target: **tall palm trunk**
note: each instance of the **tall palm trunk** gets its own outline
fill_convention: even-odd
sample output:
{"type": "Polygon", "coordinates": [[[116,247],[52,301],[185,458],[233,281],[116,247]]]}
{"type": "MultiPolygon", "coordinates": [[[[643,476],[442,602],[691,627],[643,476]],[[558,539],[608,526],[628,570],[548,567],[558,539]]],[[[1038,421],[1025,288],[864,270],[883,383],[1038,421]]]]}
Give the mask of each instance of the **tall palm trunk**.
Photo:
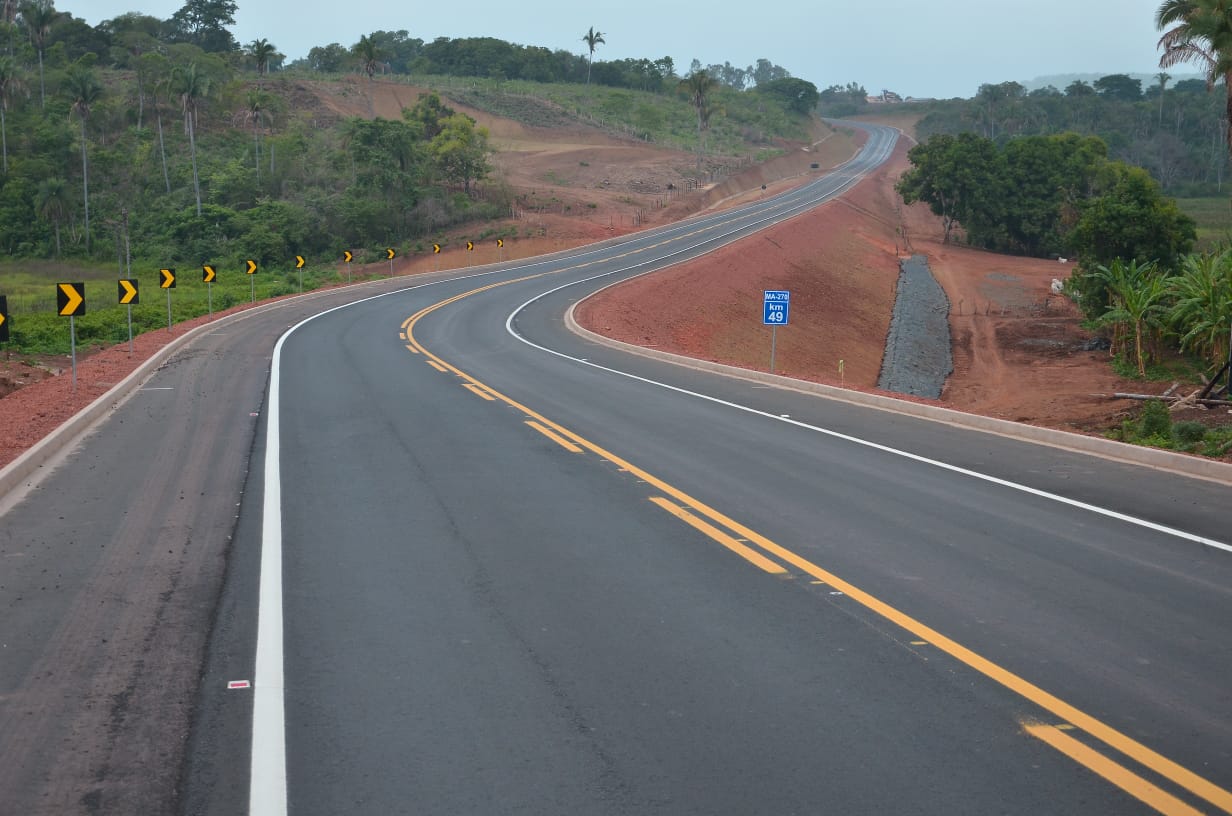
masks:
{"type": "Polygon", "coordinates": [[[43,54],[43,50],[41,47],[38,51],[39,59],[40,81],[41,105],[41,109],[45,112],[45,84],[44,77],[43,54]]]}
{"type": "Polygon", "coordinates": [[[83,190],[85,221],[85,243],[87,255],[89,254],[90,240],[89,215],[88,174],[88,168],[86,144],[86,134],[85,119],[83,116],[81,125],[82,147],[83,179],[83,190]]]}
{"type": "Polygon", "coordinates": [[[192,164],[194,188],[196,200],[196,213],[199,218],[202,214],[202,207],[198,171],[195,153],[195,127],[192,121],[192,117],[191,112],[186,115],[186,121],[188,128],[190,143],[190,151],[192,164]]]}
{"type": "Polygon", "coordinates": [[[170,194],[171,190],[166,155],[165,146],[161,116],[161,112],[155,104],[156,119],[158,128],[161,161],[165,184],[167,193],[170,194]]]}
{"type": "Polygon", "coordinates": [[[56,257],[59,258],[61,254],[61,239],[59,218],[53,220],[56,243],[56,257]]]}
{"type": "Polygon", "coordinates": [[[4,106],[0,104],[0,145],[2,145],[3,159],[3,171],[6,175],[8,171],[7,156],[7,130],[4,106]]]}

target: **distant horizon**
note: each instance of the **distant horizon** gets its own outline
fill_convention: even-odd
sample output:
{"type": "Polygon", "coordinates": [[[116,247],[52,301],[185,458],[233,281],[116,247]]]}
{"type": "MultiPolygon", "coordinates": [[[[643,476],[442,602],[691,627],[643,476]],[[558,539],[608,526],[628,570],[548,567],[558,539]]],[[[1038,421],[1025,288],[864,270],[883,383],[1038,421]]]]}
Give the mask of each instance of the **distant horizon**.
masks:
{"type": "MultiPolygon", "coordinates": [[[[1138,74],[1158,72],[1158,32],[1152,23],[1158,0],[1038,0],[1027,8],[988,5],[970,0],[943,0],[894,10],[894,14],[870,18],[865,8],[849,6],[821,10],[801,0],[784,0],[772,14],[714,14],[701,17],[690,10],[644,0],[628,0],[618,9],[582,9],[563,0],[539,0],[512,11],[507,3],[473,0],[462,15],[452,8],[434,7],[412,16],[399,4],[377,2],[347,7],[343,14],[328,0],[239,0],[232,33],[241,44],[266,38],[291,61],[305,57],[311,48],[336,43],[349,47],[372,30],[405,31],[427,43],[437,38],[493,37],[512,43],[587,54],[582,36],[592,25],[606,40],[595,52],[596,60],[655,59],[670,55],[681,74],[696,57],[704,65],[728,62],[743,68],[763,57],[823,89],[855,81],[874,95],[887,88],[906,98],[972,98],[981,84],[1024,80],[1020,77],[1097,73],[1100,65],[1138,66],[1107,72],[1138,74]],[[1013,46],[986,32],[1013,31],[1013,46]]],[[[65,0],[56,5],[93,25],[131,11],[167,20],[185,4],[182,0],[65,0]]]]}

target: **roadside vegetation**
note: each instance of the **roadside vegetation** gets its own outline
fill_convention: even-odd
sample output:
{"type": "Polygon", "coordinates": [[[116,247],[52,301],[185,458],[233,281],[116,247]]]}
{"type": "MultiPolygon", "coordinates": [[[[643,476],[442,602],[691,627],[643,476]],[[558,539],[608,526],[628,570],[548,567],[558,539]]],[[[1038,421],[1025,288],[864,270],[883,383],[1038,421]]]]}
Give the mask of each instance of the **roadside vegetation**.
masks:
{"type": "MultiPolygon", "coordinates": [[[[90,314],[77,322],[82,342],[119,340],[113,290],[116,276],[140,279],[143,304],[133,311],[137,330],[166,324],[165,304],[157,287],[157,268],[176,267],[193,284],[172,294],[176,321],[204,313],[208,307],[198,271],[207,262],[221,270],[242,270],[245,258],[258,261],[257,295],[275,296],[300,286],[290,267],[295,254],[310,259],[306,289],[319,283],[312,270],[331,265],[319,282],[338,279],[337,262],[345,248],[373,259],[390,246],[402,253],[423,250],[457,232],[510,237],[496,222],[508,216],[516,193],[490,178],[492,154],[487,131],[449,105],[449,99],[546,127],[590,124],[620,136],[696,152],[700,161],[741,162],[772,155],[779,140],[806,138],[815,113],[816,89],[765,59],[747,68],[696,65],[682,78],[670,59],[603,61],[604,35],[593,27],[578,39],[579,54],[515,45],[491,38],[418,40],[403,32],[374,31],[350,45],[326,44],[291,64],[267,38],[240,45],[230,33],[238,6],[231,0],[189,0],[167,20],[130,12],[93,27],[47,0],[0,3],[0,293],[8,299],[10,350],[51,353],[68,350],[63,320],[53,313],[54,280],[90,283],[90,314]],[[394,120],[339,117],[322,104],[307,81],[354,80],[357,75],[381,82],[410,82],[430,89],[394,120]],[[687,78],[707,80],[701,97],[689,93],[687,78]]],[[[232,273],[214,287],[215,309],[249,298],[249,281],[232,273]]]]}

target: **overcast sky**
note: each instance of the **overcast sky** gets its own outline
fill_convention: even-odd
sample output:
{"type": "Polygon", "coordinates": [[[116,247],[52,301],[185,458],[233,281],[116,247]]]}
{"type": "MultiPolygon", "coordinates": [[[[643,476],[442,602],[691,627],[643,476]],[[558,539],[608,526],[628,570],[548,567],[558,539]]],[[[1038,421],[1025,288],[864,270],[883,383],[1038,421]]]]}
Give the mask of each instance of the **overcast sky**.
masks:
{"type": "MultiPolygon", "coordinates": [[[[1153,73],[1158,71],[1157,33],[1152,21],[1159,0],[1034,0],[1022,3],[997,3],[984,0],[808,0],[781,0],[768,6],[634,1],[597,4],[544,0],[521,2],[474,0],[459,4],[374,0],[349,4],[333,0],[239,0],[233,35],[242,43],[265,37],[291,60],[304,56],[311,47],[337,42],[347,47],[372,30],[406,30],[415,38],[491,36],[514,43],[585,52],[581,37],[591,25],[607,40],[596,52],[596,59],[672,57],[681,74],[695,57],[705,64],[726,62],[743,68],[764,57],[822,88],[855,80],[874,93],[887,88],[905,96],[972,97],[980,84],[1066,73],[1153,73]]],[[[132,11],[168,19],[185,0],[58,0],[57,7],[93,24],[132,11]]]]}

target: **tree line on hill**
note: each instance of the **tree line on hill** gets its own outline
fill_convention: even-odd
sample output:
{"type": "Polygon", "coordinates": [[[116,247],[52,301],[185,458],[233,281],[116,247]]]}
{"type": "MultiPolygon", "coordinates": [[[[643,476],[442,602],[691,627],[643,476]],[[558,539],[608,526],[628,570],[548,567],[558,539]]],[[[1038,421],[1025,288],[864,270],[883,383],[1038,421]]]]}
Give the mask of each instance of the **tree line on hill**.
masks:
{"type": "Polygon", "coordinates": [[[816,89],[765,59],[746,69],[695,66],[686,83],[669,59],[594,61],[603,34],[590,28],[589,57],[479,38],[422,42],[403,31],[366,34],[353,46],[325,45],[289,65],[273,43],[263,39],[241,46],[230,32],[238,5],[232,0],[189,0],[167,20],[131,12],[92,26],[44,0],[1,0],[0,5],[0,253],[12,257],[118,257],[126,244],[161,263],[219,261],[249,257],[279,263],[295,254],[335,256],[341,247],[380,247],[426,236],[456,224],[499,217],[509,211],[512,193],[497,184],[481,184],[490,168],[487,132],[430,95],[394,121],[317,121],[311,107],[296,104],[288,71],[437,72],[457,75],[590,83],[688,98],[697,118],[697,141],[704,147],[711,116],[720,113],[717,91],[754,90],[770,109],[809,115],[815,106],[816,89]]]}

